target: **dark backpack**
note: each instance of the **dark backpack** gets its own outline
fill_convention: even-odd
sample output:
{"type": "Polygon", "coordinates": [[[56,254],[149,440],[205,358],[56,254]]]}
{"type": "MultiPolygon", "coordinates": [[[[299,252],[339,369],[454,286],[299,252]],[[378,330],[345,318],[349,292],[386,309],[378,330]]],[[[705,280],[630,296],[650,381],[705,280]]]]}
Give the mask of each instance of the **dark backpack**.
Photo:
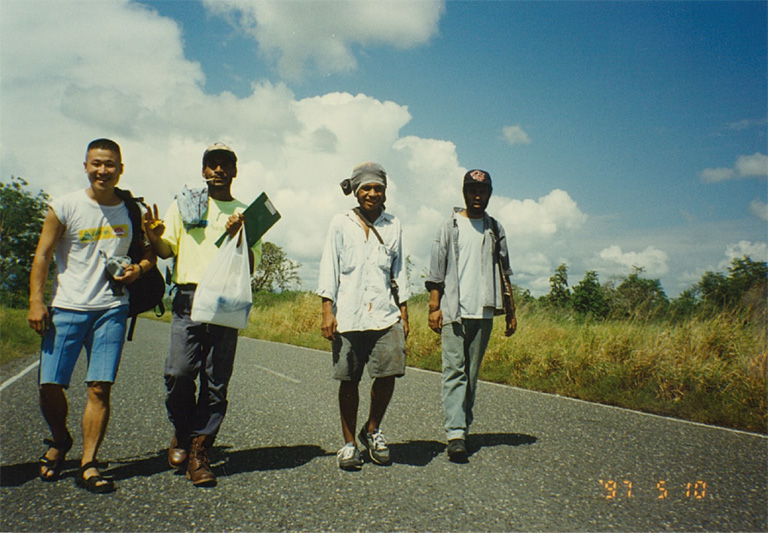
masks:
{"type": "MultiPolygon", "coordinates": [[[[134,282],[125,286],[129,294],[129,316],[131,320],[127,337],[127,341],[132,341],[137,315],[150,310],[154,309],[156,316],[161,317],[165,311],[163,302],[166,286],[163,276],[155,265],[134,282]]],[[[115,193],[125,204],[131,221],[133,238],[129,247],[128,255],[133,263],[138,263],[144,255],[145,243],[145,237],[141,221],[142,215],[139,203],[146,206],[141,197],[137,198],[133,197],[130,191],[115,188],[115,193]]]]}

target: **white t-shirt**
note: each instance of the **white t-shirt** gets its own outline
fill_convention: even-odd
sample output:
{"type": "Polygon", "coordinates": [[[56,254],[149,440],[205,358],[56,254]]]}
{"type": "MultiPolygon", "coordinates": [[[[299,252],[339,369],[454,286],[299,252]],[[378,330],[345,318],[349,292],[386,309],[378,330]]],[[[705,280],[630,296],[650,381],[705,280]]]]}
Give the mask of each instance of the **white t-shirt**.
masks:
{"type": "Polygon", "coordinates": [[[66,195],[51,202],[50,206],[58,219],[65,227],[55,250],[57,271],[53,289],[52,306],[71,310],[103,310],[129,304],[127,291],[120,297],[114,296],[105,273],[105,261],[99,251],[104,251],[107,257],[127,255],[132,237],[132,228],[127,209],[123,202],[115,206],[104,206],[91,199],[84,189],[66,195]]]}
{"type": "Polygon", "coordinates": [[[460,317],[465,318],[476,319],[493,317],[493,309],[489,307],[483,307],[483,290],[481,266],[482,248],[484,233],[483,219],[471,219],[462,215],[456,217],[458,224],[458,245],[459,249],[458,260],[459,294],[460,317]]]}

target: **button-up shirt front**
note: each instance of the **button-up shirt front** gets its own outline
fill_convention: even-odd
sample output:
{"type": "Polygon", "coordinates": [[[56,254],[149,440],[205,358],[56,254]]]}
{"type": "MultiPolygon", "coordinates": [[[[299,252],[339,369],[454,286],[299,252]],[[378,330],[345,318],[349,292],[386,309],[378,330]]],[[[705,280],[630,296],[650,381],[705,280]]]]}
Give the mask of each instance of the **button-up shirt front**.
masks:
{"type": "MultiPolygon", "coordinates": [[[[440,305],[443,316],[443,324],[454,322],[461,322],[459,280],[459,227],[457,219],[463,209],[457,207],[452,214],[440,227],[432,247],[429,274],[425,282],[427,290],[438,289],[442,294],[440,305]]],[[[494,309],[495,314],[503,314],[502,288],[496,265],[496,257],[500,261],[505,274],[510,277],[513,273],[510,264],[505,233],[502,225],[498,224],[498,241],[493,229],[493,223],[491,218],[486,212],[483,217],[484,236],[480,256],[474,259],[480,262],[483,306],[494,309]]]]}
{"type": "Polygon", "coordinates": [[[387,329],[400,319],[400,311],[391,292],[390,271],[399,286],[399,299],[402,304],[408,299],[407,278],[403,265],[401,225],[398,219],[390,214],[383,212],[373,224],[384,241],[383,246],[371,229],[366,237],[364,225],[352,210],[337,215],[332,219],[319,268],[319,278],[317,294],[332,301],[339,332],[387,329]]]}

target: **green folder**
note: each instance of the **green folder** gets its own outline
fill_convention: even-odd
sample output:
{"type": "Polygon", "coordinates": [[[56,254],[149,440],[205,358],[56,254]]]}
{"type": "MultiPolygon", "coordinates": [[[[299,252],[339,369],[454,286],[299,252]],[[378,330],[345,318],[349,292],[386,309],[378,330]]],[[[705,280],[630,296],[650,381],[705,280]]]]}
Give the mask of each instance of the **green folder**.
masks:
{"type": "MultiPolygon", "coordinates": [[[[265,193],[262,193],[243,213],[245,219],[244,221],[249,249],[282,217],[276,209],[265,193]]],[[[227,236],[226,231],[215,243],[217,247],[221,246],[227,236]]]]}

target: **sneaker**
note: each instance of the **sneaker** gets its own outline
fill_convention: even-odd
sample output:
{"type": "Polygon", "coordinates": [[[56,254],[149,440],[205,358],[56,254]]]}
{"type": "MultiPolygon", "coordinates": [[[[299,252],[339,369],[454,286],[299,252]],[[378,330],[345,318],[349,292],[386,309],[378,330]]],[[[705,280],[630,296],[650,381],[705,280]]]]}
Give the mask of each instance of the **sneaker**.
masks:
{"type": "Polygon", "coordinates": [[[347,470],[360,470],[363,464],[363,461],[360,453],[354,443],[351,442],[344,445],[337,453],[337,462],[340,469],[347,470]]]}
{"type": "Polygon", "coordinates": [[[381,465],[388,465],[391,461],[389,448],[387,447],[385,438],[382,431],[378,428],[372,433],[368,433],[366,427],[363,427],[359,435],[359,439],[367,451],[369,456],[374,463],[381,465]]]}
{"type": "Polygon", "coordinates": [[[459,438],[449,440],[448,445],[446,450],[450,461],[458,463],[466,463],[468,460],[468,454],[465,439],[459,438]]]}

